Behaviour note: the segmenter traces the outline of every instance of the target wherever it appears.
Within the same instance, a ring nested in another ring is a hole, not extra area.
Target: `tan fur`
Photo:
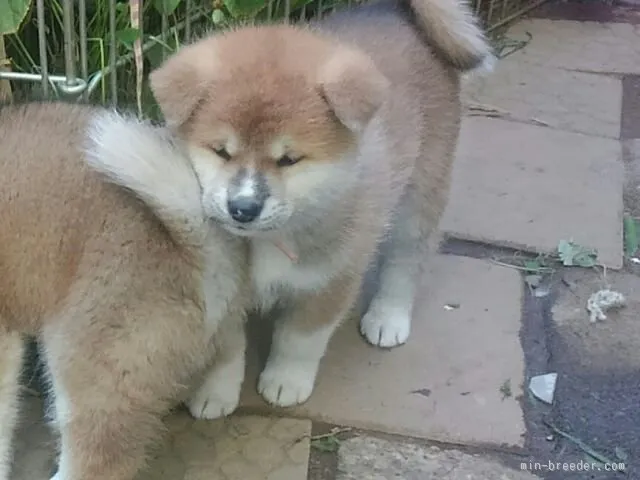
[[[184,48],[151,75],[151,85],[169,123],[186,140],[203,188],[203,209],[233,233],[250,239],[255,306],[264,310],[280,305],[269,359],[257,387],[267,401],[282,407],[302,402],[311,394],[319,361],[336,326],[344,319],[355,305],[364,275],[384,245],[384,261],[379,273],[379,288],[361,322],[361,331],[371,343],[389,348],[407,341],[415,290],[427,253],[428,240],[445,208],[460,119],[459,74],[451,65],[466,67],[490,52],[472,19],[455,0],[417,0],[412,4],[418,20],[417,29],[396,2],[387,0],[333,15],[311,28],[277,26],[244,28],[208,37]],[[257,205],[262,209],[254,220],[238,220],[239,205]]]
[[[9,480],[10,439],[16,416],[15,401],[22,350],[20,335],[35,335],[41,341],[55,399],[55,423],[60,435],[61,458],[56,480],[131,480],[144,463],[146,449],[161,437],[162,417],[174,404],[186,398],[194,382],[212,362],[217,346],[224,345],[225,330],[235,331],[244,320],[243,268],[246,261],[243,244],[204,220],[199,199],[199,184],[182,149],[149,126],[95,108],[52,103],[7,107],[0,110],[0,154],[2,227],[0,231],[0,376],[0,480]],[[171,196],[173,181],[186,192],[182,200]],[[85,147],[92,151],[94,171],[88,167],[83,154]],[[108,133],[118,132],[119,146]],[[87,140],[90,124],[94,129]]]
[[[493,55],[482,30],[478,25],[478,20],[473,14],[469,2],[465,0],[406,0],[414,12],[423,33],[444,58],[456,67],[462,70],[468,70],[480,67],[483,63],[487,68],[493,61]]]

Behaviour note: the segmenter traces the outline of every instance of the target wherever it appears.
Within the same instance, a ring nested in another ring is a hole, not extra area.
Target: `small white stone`
[[[535,397],[548,404],[552,404],[554,396],[557,378],[557,373],[548,373],[550,374],[539,375],[531,378],[529,386],[529,389]]]

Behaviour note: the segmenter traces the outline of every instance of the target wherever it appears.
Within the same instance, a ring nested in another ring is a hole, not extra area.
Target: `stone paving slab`
[[[138,480],[304,480],[307,476],[311,422],[307,420],[253,416],[234,416],[225,420],[207,421],[195,421],[187,413],[181,412],[167,418],[169,431],[162,449],[156,452],[148,470],[138,475]],[[27,397],[24,403],[22,427],[17,439],[17,454],[12,480],[48,480],[53,464],[53,445],[51,435],[42,421],[41,400]]]
[[[185,412],[173,416],[169,421],[170,437],[164,450],[157,455],[149,471],[139,476],[139,480],[203,480],[207,479],[226,480],[305,480],[307,476],[311,422],[307,420],[253,416],[233,416],[226,419],[213,421],[195,421]]]
[[[494,107],[506,118],[531,123],[540,122],[554,128],[593,135],[614,138],[620,138],[621,124],[622,82],[620,78],[596,74],[571,71],[523,62],[521,56],[513,55],[501,60],[492,74],[473,83],[465,92],[465,103],[472,103],[487,107]]]
[[[412,335],[406,345],[390,350],[384,350],[368,346],[358,333],[356,322],[347,322],[333,338],[329,351],[322,364],[315,392],[307,403],[286,412],[332,423],[444,441],[522,445],[525,427],[519,402],[524,368],[519,336],[521,313],[522,281],[516,271],[481,260],[442,255],[434,257],[415,311]],[[257,361],[255,357],[249,361],[249,372],[242,398],[243,406],[268,408],[256,393]]]
[[[640,24],[640,0],[618,0],[614,2],[548,2],[530,12],[527,16],[539,18],[562,20],[585,21],[615,23]]]
[[[620,143],[616,140],[585,135],[499,119],[474,117],[464,119],[459,146],[450,201],[441,225],[442,232],[453,237],[540,252],[554,252],[560,239],[571,240],[598,250],[600,262],[612,268],[620,268],[622,264],[623,167]]]
[[[633,139],[640,139],[640,75],[627,75],[622,78],[623,93],[622,98],[621,131],[620,136],[622,140]]]
[[[508,30],[507,37],[514,39],[526,40],[528,32],[532,37],[530,43],[522,50],[513,55],[522,61],[557,68],[607,73],[640,73],[640,25],[634,25],[621,23],[611,24],[595,22],[582,22],[540,19],[526,19],[516,23]]]
[[[509,468],[492,459],[469,454],[456,450],[443,450],[439,448],[370,437],[356,437],[345,441],[340,445],[339,454],[337,480],[393,480],[534,480],[538,477],[524,470],[520,471]]]

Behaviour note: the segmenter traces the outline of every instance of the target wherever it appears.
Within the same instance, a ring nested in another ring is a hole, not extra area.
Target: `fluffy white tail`
[[[465,0],[407,0],[419,26],[432,45],[451,63],[460,70],[465,71],[480,67],[485,69],[491,66],[495,57],[482,29],[478,24],[477,19],[469,7]]]
[[[203,244],[206,233],[206,222],[201,203],[201,187],[192,165],[185,151],[175,138],[165,128],[154,126],[147,122],[111,111],[103,111],[93,117],[88,128],[85,149],[87,163],[96,171],[104,175],[113,183],[130,190],[149,206],[177,240],[187,246],[199,246]]]

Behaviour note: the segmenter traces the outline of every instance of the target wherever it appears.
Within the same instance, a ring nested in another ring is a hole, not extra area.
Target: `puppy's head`
[[[151,85],[167,122],[186,139],[203,188],[203,204],[207,214],[233,232],[249,236],[289,229],[318,219],[350,197],[358,174],[357,150],[360,136],[384,100],[388,87],[388,81],[376,68],[371,59],[362,53],[331,42],[306,30],[283,26],[241,29],[207,38],[181,50],[151,75]]]

